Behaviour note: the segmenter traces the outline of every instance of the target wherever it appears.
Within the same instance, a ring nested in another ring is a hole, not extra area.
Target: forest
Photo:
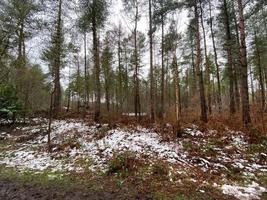
[[[0,199],[101,199],[202,200],[211,199],[242,200],[267,199],[267,0],[0,0]]]

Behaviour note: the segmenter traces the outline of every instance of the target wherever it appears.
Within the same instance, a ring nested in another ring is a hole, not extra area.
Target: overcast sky
[[[124,30],[129,34],[133,29],[133,24],[125,13],[123,7],[122,0],[114,0],[110,9],[109,7],[110,14],[106,23],[104,29],[100,30],[100,37],[103,38],[106,30],[110,30],[115,25],[122,24]],[[32,63],[36,63],[41,65],[44,72],[48,72],[48,67],[46,63],[41,60],[41,54],[43,50],[46,46],[49,41],[51,32],[41,32],[33,38],[27,42],[27,53]],[[64,22],[65,38],[66,42],[70,41],[70,34],[66,30],[76,31],[73,28],[77,18],[77,13],[68,11],[63,18]],[[177,32],[184,32],[188,24],[187,10],[178,11],[173,15],[168,17],[177,19]],[[148,10],[147,6],[142,6],[141,11],[142,15],[140,20],[138,23],[138,30],[143,33],[147,36],[149,26],[148,23]],[[142,77],[146,77],[148,73],[149,65],[149,50],[147,44],[147,50],[142,59],[142,63],[144,66],[142,69]],[[68,80],[69,68],[71,65],[71,63],[67,63],[65,67],[62,70],[62,79],[61,81],[64,88],[67,86]],[[92,41],[91,34],[89,31],[88,36],[88,52],[92,47]],[[83,58],[83,42],[81,37],[80,43],[81,47],[81,52],[80,54]],[[161,31],[159,30],[155,33],[155,37],[160,37]],[[160,57],[156,57],[155,62],[160,62]],[[168,24],[166,24],[166,32],[168,29]],[[43,16],[47,17],[45,12]],[[75,69],[70,70],[73,72]],[[148,42],[148,36],[147,39]]]

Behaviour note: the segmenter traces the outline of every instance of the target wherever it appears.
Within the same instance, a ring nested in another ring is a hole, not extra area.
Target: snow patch
[[[259,186],[259,184],[255,182],[252,182],[251,184],[246,187],[239,186],[235,185],[226,185],[226,184],[221,187],[222,191],[224,194],[233,196],[241,200],[247,200],[256,199],[260,199],[260,196],[262,193],[267,191],[264,187]]]

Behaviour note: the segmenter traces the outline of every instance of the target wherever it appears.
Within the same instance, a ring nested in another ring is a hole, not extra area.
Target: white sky
[[[124,30],[129,34],[133,28],[133,23],[131,23],[129,18],[128,18],[123,10],[122,0],[113,0],[113,4],[109,10],[110,14],[106,23],[104,30],[100,30],[100,35],[101,39],[103,38],[106,30],[109,30],[120,23],[122,24]],[[48,68],[47,63],[43,62],[40,57],[42,52],[49,40],[51,32],[47,32],[45,33],[41,32],[31,40],[27,42],[27,52],[30,59],[32,63],[36,63],[41,65],[44,71],[47,72]],[[188,15],[188,11],[185,9],[181,11],[177,10],[173,16],[177,21],[177,31],[181,33],[185,31],[187,27],[189,19],[187,15]],[[141,19],[138,23],[138,30],[143,33],[147,36],[148,31],[149,27],[148,22],[148,5],[142,7],[141,12],[142,14]],[[65,24],[65,29],[63,30],[69,29],[75,24],[77,17],[77,13],[67,13],[63,19]],[[141,71],[142,77],[146,77],[148,73],[149,65],[149,50],[147,44],[146,52],[142,58],[142,63],[144,66]],[[69,61],[62,70],[62,77],[61,82],[64,88],[67,86],[68,82],[69,67],[73,65]],[[206,27],[207,32],[206,32],[208,48],[210,52],[212,49],[212,44],[209,35],[209,27]],[[88,34],[87,51],[89,52],[92,47],[92,39],[90,31]],[[81,51],[80,55],[83,59],[83,36],[78,35],[79,39],[78,41],[81,47]],[[161,60],[160,56],[156,56],[154,60],[155,63],[160,64]],[[161,31],[160,29],[155,33],[155,37],[157,38],[161,37]],[[68,41],[70,40],[70,36],[68,32],[64,32],[66,33],[65,39]],[[165,27],[165,34],[168,29],[168,23]],[[115,59],[113,60],[117,60],[116,55],[114,52]],[[177,52],[181,51],[178,46]],[[156,51],[160,50],[159,46]],[[72,69],[73,72],[76,69]],[[74,1],[71,3],[75,4]],[[147,39],[148,42],[148,36]],[[83,60],[80,61],[83,62]]]

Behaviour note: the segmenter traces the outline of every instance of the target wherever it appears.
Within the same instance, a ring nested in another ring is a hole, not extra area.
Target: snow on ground
[[[234,185],[223,185],[221,188],[224,194],[230,195],[234,196],[239,199],[242,200],[260,199],[260,197],[259,197],[262,193],[267,191],[266,189],[258,185],[260,184],[253,182],[252,183],[245,187]]]
[[[45,131],[48,127],[39,118],[32,120],[34,124],[30,126],[16,128],[15,131],[20,131],[24,134],[33,135],[34,137],[23,142],[18,142],[19,135],[4,132],[0,134],[3,140],[15,141],[15,145],[9,145],[2,149],[0,155],[0,165],[2,164],[22,170],[31,170],[42,171],[48,169],[54,171],[62,171],[66,172],[71,171],[82,172],[88,169],[98,171],[106,171],[108,167],[108,162],[115,154],[127,151],[132,152],[140,159],[146,158],[146,161],[156,162],[160,160],[167,162],[171,165],[181,166],[177,171],[179,175],[182,170],[187,169],[193,173],[196,168],[207,174],[219,174],[223,180],[227,180],[227,175],[233,168],[240,172],[244,176],[255,177],[256,173],[267,173],[267,160],[259,162],[259,157],[266,157],[265,153],[257,154],[246,157],[244,154],[244,150],[248,144],[241,132],[235,132],[227,130],[225,135],[221,139],[225,145],[223,146],[212,144],[210,138],[218,133],[214,129],[203,133],[194,125],[184,130],[186,134],[184,138],[180,138],[172,142],[165,142],[161,136],[153,131],[139,126],[132,128],[118,128],[110,129],[107,124],[99,124],[87,125],[84,121],[70,120],[59,120],[53,121],[52,126],[51,138],[53,145],[53,153],[47,154],[47,136]],[[239,186],[230,181],[224,181],[222,184],[218,183],[216,188],[220,188],[224,194],[232,195],[240,199],[257,199],[262,192],[266,192],[266,189],[253,182],[246,187]],[[208,155],[211,151],[215,156]]]

